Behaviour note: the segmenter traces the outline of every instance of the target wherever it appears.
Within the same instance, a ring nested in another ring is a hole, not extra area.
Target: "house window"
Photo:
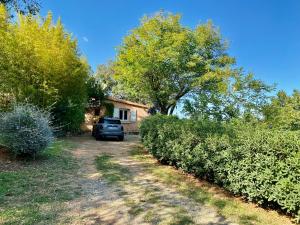
[[[129,109],[120,109],[119,112],[119,119],[124,121],[128,121],[129,117]]]

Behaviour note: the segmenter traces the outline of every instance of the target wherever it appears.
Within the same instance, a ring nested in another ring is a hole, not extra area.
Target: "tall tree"
[[[116,85],[116,82],[113,77],[114,74],[113,61],[110,61],[106,64],[102,64],[98,66],[96,72],[94,76],[97,81],[101,86],[102,91],[107,95],[112,95],[113,91],[113,89]]]
[[[60,20],[53,25],[51,12],[43,19],[29,15],[19,15],[16,21],[10,20],[7,12],[4,6],[0,5],[0,95],[5,96],[8,100],[12,99],[17,102],[29,102],[41,108],[51,108],[57,122],[63,126],[65,130],[73,131],[78,129],[81,123],[84,119],[84,111],[87,98],[86,87],[86,83],[89,72],[89,67],[86,61],[82,59],[78,53],[77,41],[72,38],[71,34],[66,32]]]
[[[229,79],[218,82],[213,82],[207,83],[205,88],[199,89],[197,93],[192,97],[185,100],[184,111],[189,117],[209,119],[220,121],[226,121],[235,118],[248,117],[262,118],[264,108],[267,104],[269,100],[269,92],[273,90],[273,86],[267,85],[261,81],[254,78],[252,74],[244,75],[242,71],[238,68]]]
[[[115,71],[114,62],[112,61],[107,62],[109,63],[98,65],[96,72],[93,77],[92,77],[98,85],[98,89],[100,88],[104,95],[108,96],[112,96],[117,98],[120,99],[124,99],[134,101],[141,101],[141,99],[136,99],[138,98],[133,97],[133,95],[129,95],[127,91],[123,89],[125,87],[118,82],[117,81],[114,76],[115,75]]]
[[[201,85],[209,80],[219,80],[229,76],[231,72],[230,66],[236,61],[226,53],[227,45],[221,36],[217,28],[210,22],[199,25],[194,29],[182,26],[180,22],[180,15],[168,14],[161,12],[151,17],[144,17],[141,22],[140,26],[132,30],[130,34],[124,38],[123,44],[120,46],[115,65],[115,79],[123,88],[127,95],[142,102],[151,104],[159,111],[163,114],[172,114],[174,109],[179,101],[203,86]]]
[[[288,94],[283,91],[278,91],[277,96],[273,97],[270,103],[264,107],[264,115],[265,121],[270,127],[292,130],[300,130],[300,91],[296,90],[294,90],[293,94],[289,96]]]

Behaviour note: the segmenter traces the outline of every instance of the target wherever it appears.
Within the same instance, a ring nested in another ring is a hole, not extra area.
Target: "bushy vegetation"
[[[71,34],[66,32],[60,20],[53,25],[51,12],[45,18],[29,15],[19,15],[18,18],[12,20],[4,6],[0,4],[0,91],[1,101],[0,110],[7,110],[12,102],[27,102],[44,109],[51,109],[55,123],[60,125],[63,130],[74,132],[78,131],[81,124],[84,120],[84,112],[87,99],[87,91],[86,85],[89,73],[89,67],[85,61],[80,57],[76,39],[72,38]]]
[[[300,130],[300,91],[295,89],[291,96],[287,95],[284,91],[279,91],[276,96],[272,97],[271,102],[264,106],[264,112],[266,123],[271,127],[286,130]]]
[[[282,210],[292,214],[299,220],[300,216],[300,144],[299,138],[300,134],[298,131],[281,130],[271,129],[263,124],[249,123],[239,120],[233,120],[227,123],[215,122],[207,120],[181,120],[175,117],[169,116],[156,115],[148,118],[143,121],[140,128],[142,140],[149,152],[162,162],[178,167],[187,172],[208,180],[224,187],[228,190],[235,194],[243,196],[249,200],[253,201],[265,206],[280,207]]]
[[[17,155],[22,155],[26,154],[31,156],[35,156],[36,154],[40,153],[48,147],[52,143],[53,139],[53,132],[51,126],[50,114],[47,112],[39,110],[38,108],[30,105],[18,105],[13,107],[12,111],[0,114],[0,145],[4,146],[14,154]]]

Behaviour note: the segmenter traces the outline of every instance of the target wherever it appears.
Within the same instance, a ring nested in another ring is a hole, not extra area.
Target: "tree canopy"
[[[96,72],[95,72],[94,76],[97,81],[101,86],[102,91],[107,95],[111,95],[116,91],[112,90],[115,88],[116,84],[116,82],[113,77],[114,73],[114,70],[113,61],[110,61],[106,64],[100,64],[97,68]]]
[[[264,106],[264,115],[266,123],[270,126],[276,128],[291,130],[300,130],[300,91],[295,90],[291,96],[287,95],[287,93],[283,91],[279,91],[276,96],[272,97],[271,102]]]
[[[184,113],[190,117],[215,120],[220,121],[228,121],[234,118],[240,118],[249,116],[259,118],[263,118],[263,110],[265,106],[270,100],[269,93],[275,87],[267,85],[263,82],[254,78],[253,74],[244,75],[242,71],[238,70],[227,80],[221,82],[226,88],[225,90],[218,88],[219,83],[215,82],[207,83],[206,87],[198,90],[192,97],[184,102]],[[226,82],[226,85],[223,83]]]
[[[30,15],[21,15],[20,13],[16,22],[11,21],[5,7],[0,5],[0,94],[8,100],[3,102],[7,104],[13,101],[18,102],[26,102],[31,103],[41,108],[51,108],[56,122],[62,125],[67,130],[77,130],[84,118],[84,108],[87,100],[86,83],[89,73],[89,67],[86,61],[79,56],[77,42],[70,34],[66,32],[60,20],[53,24],[51,12],[44,19]],[[3,109],[6,106],[2,105]]]
[[[21,14],[30,14],[35,15],[39,12],[40,8],[40,4],[38,0],[0,0],[0,4],[2,4],[6,6],[8,10],[13,10]]]
[[[124,38],[123,42],[119,49],[115,65],[115,78],[119,84],[121,84],[127,96],[138,101],[151,104],[159,111],[164,114],[172,113],[177,103],[184,97],[196,90],[202,87],[203,84],[209,80],[221,80],[227,78],[231,72],[230,66],[234,64],[235,60],[226,53],[227,46],[226,41],[222,39],[218,29],[210,22],[198,25],[195,29],[188,28],[183,26],[180,21],[180,15],[168,14],[161,12],[151,17],[144,17],[141,22],[140,26],[132,30],[130,34]]]

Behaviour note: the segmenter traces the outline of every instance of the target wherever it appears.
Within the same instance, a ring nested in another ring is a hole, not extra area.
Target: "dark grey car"
[[[115,137],[122,141],[124,140],[124,129],[121,123],[120,119],[111,117],[105,117],[99,119],[98,123],[96,123],[93,127],[92,135],[98,140],[100,140],[109,137]]]

